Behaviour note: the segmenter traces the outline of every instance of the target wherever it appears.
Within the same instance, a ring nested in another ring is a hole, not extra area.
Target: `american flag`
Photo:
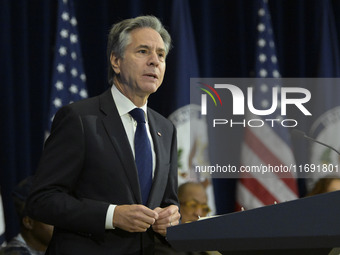
[[[264,126],[259,128],[246,127],[243,142],[241,148],[241,165],[246,166],[289,166],[295,163],[293,153],[291,149],[289,131],[278,123],[273,124],[264,121]],[[296,199],[298,195],[296,180],[292,173],[278,174],[274,173],[265,175],[261,173],[243,173],[237,184],[237,194],[236,192],[237,209],[243,208],[250,209],[280,202]],[[280,78],[280,74],[277,60],[269,10],[265,0],[259,0],[258,14],[256,56],[255,68],[256,78]],[[255,79],[260,83],[255,83],[253,89],[253,104],[256,109],[263,110],[270,108],[271,104],[273,87],[280,87],[279,83],[270,82],[271,79]],[[280,115],[280,110],[277,106],[277,110],[269,116],[257,116],[247,111],[246,119],[284,119]]]
[[[48,124],[46,133],[49,134],[54,116],[58,109],[63,106],[78,100],[83,99],[88,97],[86,86],[86,77],[83,69],[81,57],[81,51],[78,34],[77,25],[77,21],[75,17],[72,0],[58,0],[58,19],[54,62],[53,69],[52,86]]]

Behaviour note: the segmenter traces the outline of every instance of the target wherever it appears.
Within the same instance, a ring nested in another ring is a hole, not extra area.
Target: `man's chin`
[[[149,95],[154,93],[158,90],[159,86],[160,85],[154,84],[147,84],[147,86],[144,86],[143,91],[148,94],[149,94]]]

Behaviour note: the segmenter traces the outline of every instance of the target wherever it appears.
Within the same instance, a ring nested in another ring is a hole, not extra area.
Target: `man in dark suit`
[[[177,186],[177,157],[176,130],[168,120],[147,107],[147,100],[150,94],[154,93],[162,83],[165,70],[165,60],[171,44],[171,38],[158,19],[152,16],[142,16],[132,19],[124,20],[114,25],[109,33],[108,46],[109,82],[112,87],[101,95],[71,104],[60,109],[54,119],[50,136],[45,144],[28,203],[28,207],[31,217],[55,226],[53,236],[46,254],[97,254],[154,254],[154,235],[165,236],[167,227],[178,224],[180,216],[178,209]],[[143,132],[143,146],[134,143],[139,140]],[[134,113],[136,107],[141,116],[137,118]]]

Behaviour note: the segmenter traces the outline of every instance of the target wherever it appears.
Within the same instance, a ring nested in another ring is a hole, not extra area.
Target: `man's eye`
[[[143,54],[147,53],[147,51],[143,49],[141,50],[139,50],[138,53],[142,53]]]

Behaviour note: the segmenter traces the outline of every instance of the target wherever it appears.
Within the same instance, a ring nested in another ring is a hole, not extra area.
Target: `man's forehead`
[[[150,47],[154,47],[154,44],[157,44],[157,48],[161,48],[164,49],[164,42],[160,34],[155,30],[151,28],[147,27],[143,28],[138,28],[131,31],[132,43],[134,43],[138,45],[138,46],[142,45]]]
[[[202,202],[203,199],[205,201],[207,199],[204,188],[199,187],[195,186],[191,186],[193,187],[188,187],[188,189],[186,191],[185,198],[189,200],[199,200],[199,202]]]

